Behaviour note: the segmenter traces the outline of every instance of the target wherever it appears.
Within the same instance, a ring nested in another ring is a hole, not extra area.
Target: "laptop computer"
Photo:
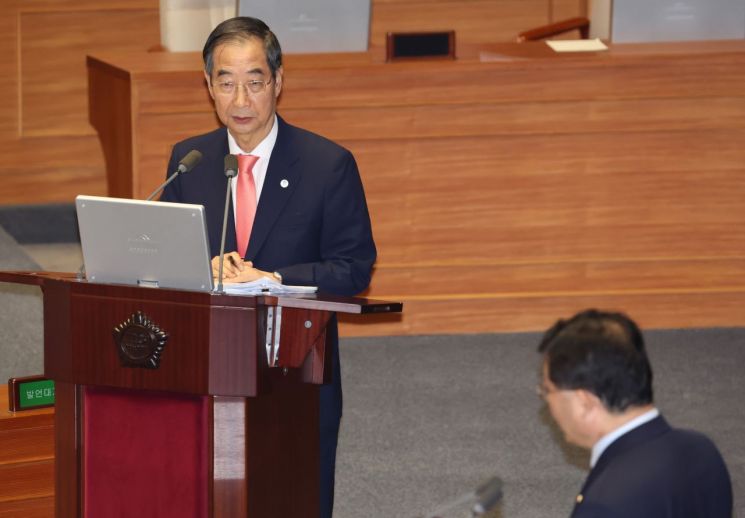
[[[203,291],[212,291],[213,284],[204,208],[200,205],[171,203],[79,195],[76,199],[76,208],[86,276],[90,282],[133,285]]]

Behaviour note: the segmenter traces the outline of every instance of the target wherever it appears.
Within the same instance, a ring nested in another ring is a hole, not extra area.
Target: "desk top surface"
[[[375,66],[400,67],[442,67],[445,63],[464,64],[497,63],[501,64],[535,62],[549,62],[564,63],[568,61],[583,62],[592,61],[605,62],[609,60],[644,59],[681,56],[728,54],[745,52],[745,40],[707,41],[624,44],[608,44],[608,51],[590,52],[556,53],[542,41],[518,43],[499,43],[475,45],[460,45],[457,50],[457,59],[403,60],[386,64],[379,48],[359,53],[291,54],[283,56],[285,69],[316,69],[351,68]],[[107,51],[88,56],[89,66],[106,66],[127,74],[173,73],[180,72],[192,73],[202,69],[201,52],[163,52]]]

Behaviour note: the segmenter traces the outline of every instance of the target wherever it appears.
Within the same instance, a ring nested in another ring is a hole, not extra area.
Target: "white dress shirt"
[[[592,449],[590,464],[591,467],[594,467],[603,452],[616,440],[623,435],[659,416],[659,409],[653,408],[612,431],[604,436],[596,442]]]
[[[227,133],[228,135],[229,152],[235,155],[244,154],[257,156],[259,157],[252,170],[256,189],[256,199],[258,204],[266,175],[271,154],[277,139],[278,131],[278,124],[276,114],[275,116],[272,128],[267,136],[252,150],[242,150],[228,129]],[[237,206],[236,205],[237,176],[231,180],[232,184],[232,197],[233,207]]]

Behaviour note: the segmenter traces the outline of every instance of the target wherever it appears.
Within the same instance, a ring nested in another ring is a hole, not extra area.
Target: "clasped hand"
[[[223,255],[223,281],[227,283],[240,283],[253,281],[262,277],[266,277],[277,280],[277,277],[272,273],[256,269],[251,261],[244,261],[237,252],[231,252]],[[211,261],[213,279],[218,280],[219,272],[219,256],[214,256]]]

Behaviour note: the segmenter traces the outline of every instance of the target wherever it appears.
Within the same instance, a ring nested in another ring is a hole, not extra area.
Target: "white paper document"
[[[244,295],[275,294],[301,294],[314,293],[318,290],[316,286],[297,286],[281,284],[275,280],[267,277],[262,277],[253,281],[241,283],[224,283],[224,289],[227,294]]]
[[[549,40],[545,42],[556,52],[590,52],[607,50],[609,48],[598,38],[590,40]]]

